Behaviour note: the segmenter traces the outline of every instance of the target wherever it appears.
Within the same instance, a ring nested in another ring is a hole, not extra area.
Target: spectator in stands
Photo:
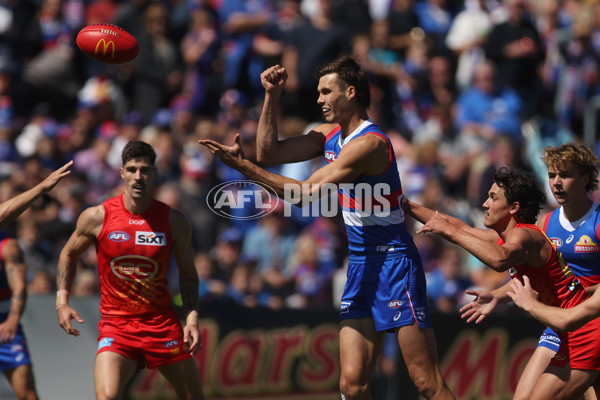
[[[495,66],[491,62],[485,61],[476,66],[472,86],[461,94],[457,100],[455,119],[455,123],[460,130],[460,135],[464,135],[469,138],[477,148],[484,151],[489,149],[493,139],[502,134],[508,135],[516,145],[520,145],[522,139],[521,130],[522,117],[524,108],[523,103],[515,90],[499,82]]]
[[[527,6],[527,0],[508,0],[505,2],[508,12],[508,20],[493,26],[483,45],[487,60],[491,60],[497,67],[499,85],[503,87],[507,86],[518,92],[524,106],[523,115],[527,120],[540,111],[540,82],[539,67],[544,58],[543,48],[539,33],[529,17]]]
[[[290,223],[289,218],[284,216],[282,200],[280,201],[274,210],[261,218],[256,226],[249,229],[244,238],[242,252],[257,261],[257,271],[264,281],[267,290],[274,294],[284,297],[289,294],[292,286],[292,276],[289,266],[289,258],[293,251],[298,234]]]
[[[317,82],[314,72],[318,66],[331,61],[344,54],[349,54],[351,50],[350,34],[344,26],[332,20],[331,16],[332,8],[332,0],[318,0],[317,12],[301,25],[290,31],[289,41],[285,47],[282,58],[282,65],[286,66],[289,77],[286,84],[286,91],[282,97],[284,111],[288,114],[299,116],[310,122],[320,121],[322,117],[322,113],[316,102],[317,96],[315,89]],[[254,76],[260,76],[260,72]]]
[[[222,75],[224,89],[230,89],[237,88],[253,100],[254,94],[260,87],[260,82],[257,78],[264,67],[261,58],[253,53],[252,49],[254,36],[272,19],[276,17],[271,2],[264,0],[254,1],[232,0],[223,0],[218,6],[219,25],[221,29],[223,43],[222,47],[225,65]]]
[[[209,114],[216,111],[216,104],[211,100],[218,96],[218,75],[212,65],[217,61],[221,45],[214,15],[208,9],[195,5],[190,5],[190,20],[189,27],[180,44],[180,50],[185,66],[182,91],[189,97],[190,107],[198,111],[202,114]]]
[[[415,33],[419,31],[420,21],[419,17],[414,8],[415,0],[392,0],[391,7],[387,14],[387,18],[389,22],[390,32],[390,48],[397,52],[401,59],[405,59],[406,51],[414,40]]]
[[[149,123],[156,110],[166,106],[174,95],[180,91],[182,83],[182,71],[178,49],[168,36],[168,11],[165,5],[159,2],[153,2],[145,9],[143,19],[143,30],[137,37],[139,44],[139,54],[134,61],[137,66],[136,76],[133,82],[132,103],[133,107],[141,112],[144,123]]]
[[[462,305],[460,302],[465,290],[472,285],[465,270],[461,250],[453,245],[443,244],[443,248],[439,257],[437,260],[437,264],[433,270],[427,273],[427,294],[434,308],[445,313],[452,313],[457,312]]]

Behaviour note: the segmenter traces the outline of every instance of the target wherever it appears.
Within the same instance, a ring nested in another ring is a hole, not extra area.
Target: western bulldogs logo
[[[129,240],[130,236],[125,232],[119,231],[115,231],[108,234],[108,239],[114,242],[124,242],[128,240]]]

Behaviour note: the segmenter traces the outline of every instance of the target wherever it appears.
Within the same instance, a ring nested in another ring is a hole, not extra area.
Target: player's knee
[[[417,377],[413,378],[413,382],[418,391],[425,399],[429,399],[434,398],[445,390],[445,383],[441,377],[438,379],[434,377],[422,376]]]
[[[362,398],[369,389],[367,381],[363,383],[356,380],[349,380],[342,377],[339,383],[340,391],[346,400],[349,400]]]
[[[114,400],[118,399],[118,393],[108,390],[96,390],[96,400]]]

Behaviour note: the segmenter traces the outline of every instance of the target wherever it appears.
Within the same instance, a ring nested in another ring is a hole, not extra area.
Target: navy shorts
[[[381,257],[375,260],[368,260],[360,263],[350,262],[348,266],[347,281],[341,301],[340,320],[370,317],[374,320],[376,331],[384,331],[416,323],[420,328],[432,326],[431,320],[427,304],[425,276],[419,255],[392,254],[388,253],[387,257]]]
[[[0,343],[0,370],[3,371],[14,369],[21,365],[27,365],[31,363],[25,337],[21,334],[17,333],[14,339],[11,343]]]

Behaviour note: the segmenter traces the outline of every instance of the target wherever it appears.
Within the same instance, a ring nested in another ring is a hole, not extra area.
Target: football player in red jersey
[[[76,336],[80,333],[72,326],[72,318],[79,323],[85,322],[69,304],[69,296],[76,272],[77,258],[93,243],[96,248],[101,291],[99,333],[94,376],[96,399],[120,399],[126,384],[138,368],[157,368],[173,387],[179,399],[193,400],[204,399],[198,369],[193,357],[200,349],[197,308],[198,296],[198,279],[194,264],[194,254],[191,242],[192,228],[186,216],[153,198],[154,181],[157,171],[155,164],[156,154],[150,145],[141,141],[127,143],[123,150],[121,174],[124,185],[124,194],[109,199],[100,205],[88,208],[80,215],[74,232],[61,252],[58,264],[56,304],[59,324],[68,334]],[[166,277],[172,253],[178,266],[180,289],[186,321],[182,328],[168,289]]]

